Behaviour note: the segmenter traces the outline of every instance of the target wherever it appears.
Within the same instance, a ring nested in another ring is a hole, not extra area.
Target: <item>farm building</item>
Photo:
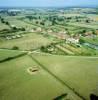
[[[76,44],[79,43],[79,38],[71,38],[73,37],[69,38],[66,39],[66,43],[72,43]]]
[[[35,30],[33,29],[31,29],[30,32],[35,32]]]
[[[54,32],[51,30],[46,31],[49,33],[50,33]]]
[[[39,26],[36,30],[37,32],[41,32],[42,30],[41,26],[40,28]]]

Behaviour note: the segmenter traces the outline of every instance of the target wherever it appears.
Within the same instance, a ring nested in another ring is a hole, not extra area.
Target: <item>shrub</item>
[[[14,50],[19,50],[19,47],[15,46],[11,49]]]
[[[79,44],[85,43],[85,42],[81,37],[79,41],[81,43]]]

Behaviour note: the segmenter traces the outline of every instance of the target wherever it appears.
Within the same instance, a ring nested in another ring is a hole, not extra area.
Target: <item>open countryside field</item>
[[[94,37],[96,38],[84,38],[84,40],[88,42],[93,44],[98,45],[98,37]]]
[[[55,7],[38,8],[34,7],[27,8],[23,7],[8,8],[4,7],[5,8],[0,8],[0,100],[94,100],[90,97],[98,98],[98,19],[97,21],[98,13],[97,8],[89,7],[91,8],[85,7],[63,7],[65,8],[59,7],[55,8]],[[20,3],[20,1],[17,0],[17,3]]]
[[[5,25],[0,22],[0,31],[4,29],[11,29],[6,25]]]
[[[86,57],[72,57],[58,56],[42,55],[44,56],[36,55],[33,54],[32,57],[33,57],[40,63],[48,70],[59,78],[68,85],[72,88],[73,88],[73,90],[77,92],[81,95],[88,100],[89,100],[89,97],[91,93],[96,93],[94,94],[98,95],[98,86],[97,88],[98,81],[97,79],[98,75],[98,71],[97,73],[98,67],[98,58],[90,57],[92,58]],[[50,63],[51,62],[53,63]]]
[[[83,100],[80,98],[69,89],[65,86],[62,84],[46,71],[43,69],[35,62],[28,56],[27,55],[25,56],[8,61],[10,62],[0,63],[0,100],[52,100],[57,97],[63,94],[68,94],[65,96],[66,100],[68,99],[73,100]],[[32,74],[28,73],[27,69],[31,67],[37,67],[39,71],[31,75]]]
[[[88,17],[95,20],[96,21],[98,21],[98,15],[94,14],[89,14]]]
[[[93,25],[93,26],[89,24],[83,23],[68,23],[68,25],[71,25],[81,27],[89,28],[93,29],[97,29],[98,27],[98,25]]]
[[[18,18],[21,18],[21,16],[17,18],[18,17],[13,17],[15,18],[6,16],[4,17],[6,21],[7,19],[11,25],[14,26],[21,28],[22,27],[27,28],[25,29],[30,30],[36,26],[34,26],[29,24],[24,22],[24,21],[19,20]]]
[[[25,53],[23,52],[22,52],[14,50],[8,50],[0,49],[0,61],[1,61],[10,57],[12,57]]]
[[[13,48],[13,46],[16,46],[20,48],[18,49],[24,50],[28,50],[32,49],[30,50],[38,48],[41,46],[49,44],[53,41],[52,40],[48,40],[48,38],[45,38],[41,35],[37,33],[27,33],[29,34],[25,34],[25,36],[21,38],[9,40],[4,40],[0,41],[0,48]]]

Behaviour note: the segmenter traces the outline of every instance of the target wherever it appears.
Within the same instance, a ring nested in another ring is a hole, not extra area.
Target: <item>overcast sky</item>
[[[53,6],[51,7],[56,6],[61,6],[59,7],[64,6],[66,6],[64,7],[69,6],[89,6],[89,5],[93,6],[97,6],[98,4],[98,0],[0,0],[0,7],[7,6],[21,6],[30,7],[28,6],[33,7],[46,7]]]

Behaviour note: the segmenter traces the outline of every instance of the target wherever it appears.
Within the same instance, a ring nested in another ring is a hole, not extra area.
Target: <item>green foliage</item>
[[[15,46],[13,46],[12,50],[19,50],[19,47]]]
[[[86,43],[84,42],[86,41],[82,38],[79,39],[80,44]]]

